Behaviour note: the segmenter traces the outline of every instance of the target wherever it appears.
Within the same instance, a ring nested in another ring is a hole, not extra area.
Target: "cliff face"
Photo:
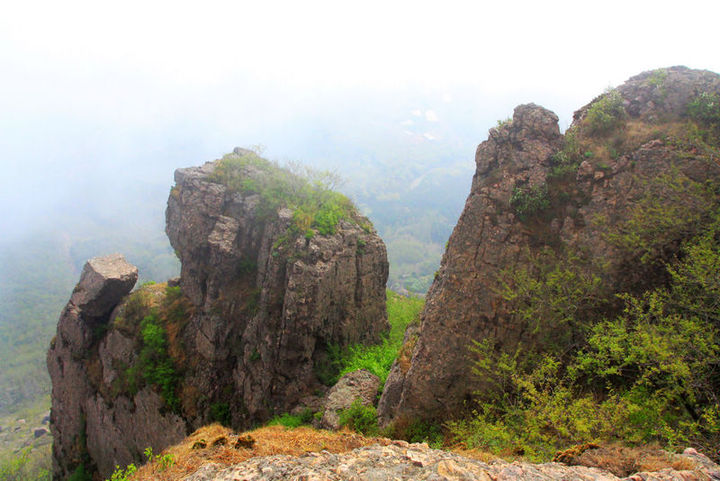
[[[528,323],[515,322],[504,289],[511,273],[534,268],[545,252],[576,252],[588,264],[597,266],[596,275],[609,290],[632,290],[661,283],[656,267],[671,257],[692,230],[695,214],[702,211],[703,196],[683,192],[683,188],[720,178],[718,159],[694,143],[688,117],[696,98],[716,98],[720,90],[720,77],[713,73],[678,67],[640,74],[579,110],[564,137],[559,131],[555,114],[534,104],[517,106],[511,121],[490,130],[488,138],[476,151],[476,174],[463,212],[451,236],[436,278],[429,291],[419,333],[406,335],[406,349],[412,350],[411,362],[394,364],[379,404],[379,416],[384,424],[399,417],[442,418],[462,410],[463,402],[482,386],[482,380],[470,373],[472,341],[491,340],[498,350],[533,341]],[[650,196],[658,202],[653,206],[679,220],[674,227],[657,226],[662,235],[631,255],[617,242],[616,227],[641,219],[637,215]]]
[[[240,429],[289,410],[324,389],[322,382],[328,369],[328,346],[377,341],[388,327],[385,308],[385,287],[388,271],[385,247],[367,220],[351,209],[333,218],[329,227],[298,231],[296,205],[267,205],[267,199],[252,189],[234,189],[213,174],[218,163],[208,163],[199,168],[178,169],[167,207],[167,234],[182,263],[181,279],[165,284],[145,285],[128,295],[137,277],[137,270],[119,257],[91,259],[59,322],[57,336],[47,356],[53,387],[52,426],[55,442],[53,451],[55,479],[63,479],[80,468],[108,477],[115,466],[140,461],[145,448],[160,449],[183,438],[188,432],[215,420]],[[265,174],[251,166],[241,172],[240,181],[249,182]],[[223,160],[240,160],[252,154],[238,149]],[[252,161],[262,166],[262,159]]]

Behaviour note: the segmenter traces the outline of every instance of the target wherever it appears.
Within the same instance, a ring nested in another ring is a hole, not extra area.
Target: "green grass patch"
[[[281,425],[289,429],[296,428],[305,425],[311,425],[314,418],[314,414],[311,410],[307,409],[297,415],[293,415],[289,413],[283,413],[272,418],[268,423],[269,426]]]
[[[393,362],[397,357],[402,344],[405,331],[408,325],[417,319],[424,305],[424,299],[419,297],[406,297],[387,290],[387,305],[388,319],[391,329],[381,343],[374,345],[367,345],[359,344],[349,347],[343,352],[338,354],[338,358],[335,362],[339,369],[338,377],[360,369],[366,369],[379,377],[383,386]]]
[[[242,154],[230,153],[218,161],[211,178],[215,182],[221,183],[233,191],[245,194],[259,194],[261,201],[255,211],[260,218],[272,218],[280,208],[286,207],[293,211],[292,233],[310,238],[316,234],[331,235],[335,233],[338,224],[342,219],[351,220],[357,216],[357,211],[351,200],[333,189],[339,182],[338,176],[328,171],[319,171],[293,164],[284,167],[263,158],[253,152],[247,151]]]

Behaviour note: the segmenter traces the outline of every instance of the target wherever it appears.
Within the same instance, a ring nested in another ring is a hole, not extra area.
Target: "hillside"
[[[497,451],[515,449],[540,459],[564,445],[599,439],[693,445],[713,454],[719,445],[718,362],[720,358],[718,269],[720,254],[720,75],[676,67],[645,72],[606,92],[575,113],[573,125],[561,135],[555,114],[535,104],[517,106],[512,119],[496,127],[477,149],[474,183],[428,296],[418,333],[406,341],[412,360],[394,365],[380,401],[379,414],[384,423],[459,419],[448,426],[461,438]]]

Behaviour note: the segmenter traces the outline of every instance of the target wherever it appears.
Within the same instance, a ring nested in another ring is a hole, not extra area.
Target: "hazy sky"
[[[61,189],[93,174],[119,177],[127,174],[125,167],[141,160],[150,169],[155,159],[162,174],[170,166],[197,164],[239,145],[270,141],[269,153],[285,157],[308,133],[319,110],[335,118],[360,107],[350,99],[380,99],[411,90],[431,94],[450,102],[459,89],[477,100],[477,116],[488,126],[476,135],[481,142],[495,119],[508,116],[516,104],[533,100],[559,113],[564,128],[575,110],[606,88],[644,70],[680,64],[720,72],[717,31],[720,4],[717,0],[651,1],[432,1],[255,1],[251,2],[55,1],[6,1],[0,17],[0,194],[5,220],[30,216],[34,204],[47,202],[42,195],[67,196]],[[453,122],[432,112],[426,119]],[[381,117],[383,99],[372,106]]]

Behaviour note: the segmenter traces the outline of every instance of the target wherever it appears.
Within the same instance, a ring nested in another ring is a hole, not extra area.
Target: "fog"
[[[424,149],[440,161],[472,168],[474,149],[498,119],[510,116],[515,105],[533,100],[557,112],[565,129],[574,109],[588,102],[602,90],[644,70],[678,64],[720,71],[714,23],[719,9],[714,2],[495,2],[468,6],[466,2],[365,2],[355,5],[338,2],[210,2],[195,4],[179,2],[29,2],[8,5],[0,22],[0,202],[3,207],[0,230],[6,241],[85,215],[116,222],[128,222],[128,215],[141,219],[146,212],[137,210],[138,194],[149,193],[143,204],[157,219],[175,167],[202,164],[238,146],[265,145],[268,158],[297,160],[338,171],[347,179],[346,190],[361,189],[368,163],[393,169],[382,160],[418,165],[418,177],[429,164],[412,158]]]

